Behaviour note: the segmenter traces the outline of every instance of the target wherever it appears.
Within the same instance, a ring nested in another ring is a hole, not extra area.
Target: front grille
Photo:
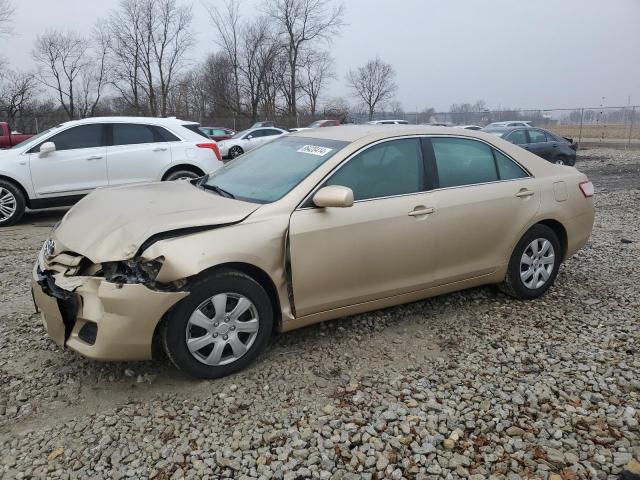
[[[84,257],[81,255],[70,252],[62,252],[60,254],[48,257],[43,254],[41,269],[47,271],[52,271],[56,273],[61,273],[66,276],[75,276],[80,270],[82,261]]]

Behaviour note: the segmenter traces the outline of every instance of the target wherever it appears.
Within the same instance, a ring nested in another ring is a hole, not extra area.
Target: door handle
[[[417,208],[413,210],[408,213],[409,216],[419,216],[431,214],[435,212],[435,208],[431,207],[427,208],[423,207],[424,208]]]
[[[515,194],[516,197],[523,198],[529,197],[535,195],[535,192],[530,190],[525,189],[521,189],[518,193]]]
[[[168,149],[165,147],[157,147],[152,150],[154,152],[165,151]]]
[[[102,159],[104,157],[100,156],[96,155],[97,156],[91,156],[86,159],[88,161],[93,161]]]

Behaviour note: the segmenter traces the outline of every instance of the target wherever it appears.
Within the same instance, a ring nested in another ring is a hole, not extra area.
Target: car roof
[[[374,124],[365,124],[361,125],[345,125],[338,127],[328,127],[321,129],[306,130],[290,133],[291,136],[324,139],[351,142],[366,138],[372,141],[381,139],[397,137],[407,135],[442,135],[465,136],[476,138],[486,138],[483,133],[478,133],[479,131],[459,129],[455,129],[447,127],[412,125],[397,125],[391,129],[384,125]]]
[[[181,120],[174,117],[167,118],[149,117],[121,116],[107,116],[103,117],[94,117],[77,120],[73,120],[63,123],[63,125],[79,125],[95,123],[137,123],[170,126],[195,125],[199,124],[193,121]]]

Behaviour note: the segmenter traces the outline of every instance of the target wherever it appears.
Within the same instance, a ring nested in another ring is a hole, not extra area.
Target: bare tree
[[[372,119],[378,105],[383,104],[391,99],[397,90],[397,86],[394,80],[395,76],[394,67],[377,57],[369,61],[363,66],[349,72],[347,76],[348,85],[352,89],[354,96],[360,99],[364,104],[368,111],[369,119]]]
[[[124,97],[129,105],[138,113],[144,103],[151,115],[166,116],[168,107],[168,97],[185,65],[187,53],[195,41],[190,28],[193,16],[191,6],[179,5],[177,0],[121,0],[119,9],[112,12],[105,26],[111,38],[108,51],[109,63],[113,72],[113,85]]]
[[[397,118],[401,116],[404,116],[404,110],[401,102],[397,100],[392,100],[389,104],[389,111],[393,116]]]
[[[240,71],[242,75],[242,88],[247,106],[247,110],[252,122],[257,119],[260,105],[264,99],[268,75],[274,64],[279,48],[278,43],[274,41],[273,35],[265,18],[260,17],[253,23],[246,26],[242,33],[242,45],[240,65]]]
[[[300,70],[300,77],[298,82],[307,99],[309,112],[313,120],[315,120],[319,97],[324,88],[326,88],[328,82],[335,77],[333,60],[328,52],[319,52],[311,51],[305,57]]]
[[[301,55],[305,48],[310,49],[314,42],[331,42],[333,36],[337,35],[344,24],[342,19],[344,11],[343,4],[335,5],[332,0],[265,0],[265,11],[275,22],[282,40],[283,46],[286,52],[288,65],[288,77],[286,98],[288,114],[294,118],[297,114],[298,75],[301,59]]]
[[[233,72],[233,105],[236,113],[240,113],[241,107],[240,82],[240,41],[241,21],[239,12],[240,0],[227,0],[223,9],[212,5],[207,7],[211,19],[218,33],[215,40],[225,54]]]
[[[98,66],[94,61],[92,45],[89,40],[72,32],[62,32],[54,30],[37,37],[33,55],[34,59],[39,65],[39,72],[38,79],[46,86],[54,90],[62,108],[70,119],[93,113],[100,98],[100,93],[104,85],[104,63],[98,60]]]
[[[15,7],[13,5],[10,0],[0,0],[0,37],[10,34],[12,32],[11,25],[10,25],[15,11]]]
[[[35,96],[37,92],[37,83],[32,73],[28,72],[10,71],[3,71],[0,86],[0,111],[4,112],[10,125],[15,125],[16,117],[22,113],[25,108]]]

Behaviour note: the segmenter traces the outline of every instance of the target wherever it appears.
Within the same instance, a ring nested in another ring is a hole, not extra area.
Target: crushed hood
[[[57,253],[63,250],[83,255],[95,263],[128,259],[132,257],[146,240],[156,234],[195,227],[216,226],[240,222],[257,209],[260,205],[222,197],[213,192],[196,187],[187,181],[176,181],[97,189],[79,202],[67,213],[53,233]]]

